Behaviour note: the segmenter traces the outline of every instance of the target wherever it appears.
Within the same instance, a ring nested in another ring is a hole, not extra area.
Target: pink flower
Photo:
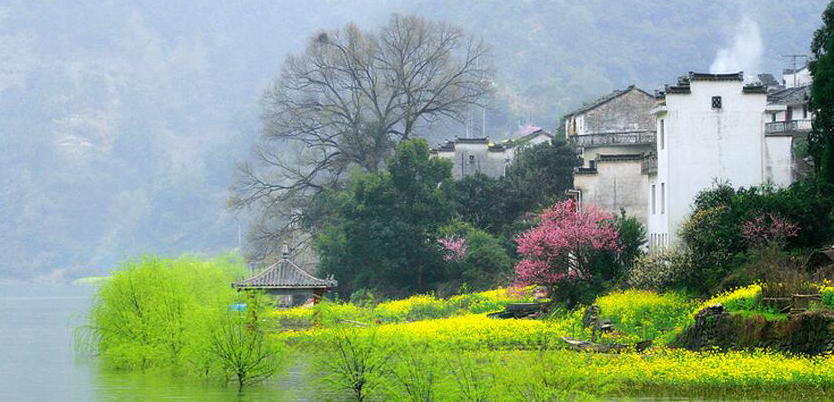
[[[780,217],[780,216],[770,213],[766,214],[762,214],[751,220],[746,221],[741,224],[741,228],[742,236],[748,243],[751,247],[763,247],[771,243],[782,244],[786,243],[787,239],[798,235],[799,226]]]
[[[444,260],[447,261],[460,261],[465,258],[467,251],[466,239],[462,238],[458,238],[457,236],[449,236],[449,237],[438,239],[438,242],[445,251]]]
[[[599,251],[620,252],[622,247],[617,230],[613,225],[613,216],[592,206],[579,210],[572,199],[558,203],[540,214],[541,223],[517,238],[518,252],[525,257],[515,267],[518,284],[534,284],[552,286],[566,280],[588,280],[591,276],[591,266],[594,254]]]

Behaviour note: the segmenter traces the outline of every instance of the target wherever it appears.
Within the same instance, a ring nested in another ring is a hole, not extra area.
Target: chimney
[[[282,258],[284,259],[288,259],[289,257],[289,247],[287,243],[285,243],[287,242],[283,243],[282,252]]]

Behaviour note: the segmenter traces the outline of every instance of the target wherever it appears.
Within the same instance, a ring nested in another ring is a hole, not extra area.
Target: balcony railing
[[[803,119],[801,120],[780,121],[774,122],[769,122],[765,124],[765,134],[777,134],[795,132],[806,132],[811,130],[812,119]]]
[[[653,174],[657,173],[658,163],[657,156],[652,154],[646,155],[642,161],[641,166],[641,174]]]
[[[655,143],[656,139],[656,134],[652,131],[634,131],[630,132],[622,132],[594,134],[576,135],[568,137],[577,146],[581,147],[604,146],[630,145],[649,144]]]

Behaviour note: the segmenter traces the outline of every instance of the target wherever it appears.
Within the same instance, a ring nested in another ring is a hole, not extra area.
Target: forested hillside
[[[453,23],[485,39],[493,48],[497,95],[486,115],[486,134],[492,137],[507,137],[522,122],[555,129],[562,114],[611,90],[633,84],[650,91],[691,70],[708,70],[720,49],[730,47],[745,16],[757,26],[762,56],[750,62],[764,72],[778,73],[787,63],[782,54],[807,52],[826,0],[793,1],[789,7],[778,1],[734,2],[600,1],[473,1],[415,0],[191,2],[65,1],[0,1],[0,280],[57,280],[102,273],[121,259],[143,253],[217,252],[238,247],[238,225],[246,226],[246,219],[227,212],[226,203],[236,161],[245,160],[258,133],[259,95],[279,72],[284,56],[300,50],[315,30],[336,28],[352,21],[365,28],[384,23],[392,12],[411,13]],[[422,134],[434,139],[463,134],[463,126]]]

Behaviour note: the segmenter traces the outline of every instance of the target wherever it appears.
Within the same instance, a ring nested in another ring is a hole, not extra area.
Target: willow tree
[[[240,165],[231,203],[232,208],[254,208],[259,212],[258,221],[251,233],[250,242],[267,246],[259,248],[261,256],[275,251],[267,245],[280,244],[288,229],[301,222],[308,203],[325,190],[338,188],[351,171],[377,172],[399,143],[417,135],[430,124],[439,120],[463,120],[466,111],[474,105],[481,105],[491,89],[487,46],[480,40],[451,25],[408,16],[393,15],[386,25],[374,31],[364,31],[351,24],[339,30],[319,32],[311,38],[303,52],[288,56],[274,85],[264,93],[262,101],[263,135],[254,152],[254,161]]]

